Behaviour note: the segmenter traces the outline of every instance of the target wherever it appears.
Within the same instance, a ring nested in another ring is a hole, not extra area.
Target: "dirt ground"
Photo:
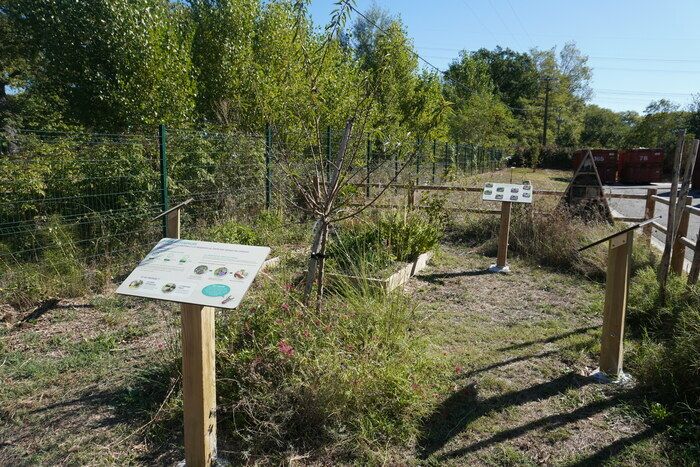
[[[666,465],[666,441],[631,410],[639,398],[634,385],[598,385],[589,375],[595,369],[601,319],[602,286],[572,276],[559,274],[512,259],[510,275],[483,274],[492,260],[460,245],[444,245],[433,264],[406,285],[422,317],[419,324],[454,368],[452,391],[438,395],[439,404],[421,427],[421,439],[415,449],[390,457],[389,463],[416,465],[597,465],[606,463]],[[146,301],[105,295],[83,300],[60,301],[0,330],[0,465],[100,465],[109,464],[170,465],[183,458],[180,419],[164,419],[159,409],[168,394],[177,390],[177,316],[173,307],[162,307]]]

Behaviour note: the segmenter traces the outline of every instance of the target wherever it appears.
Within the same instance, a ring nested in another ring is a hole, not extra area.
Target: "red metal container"
[[[624,183],[647,183],[660,182],[662,178],[664,158],[664,153],[663,149],[655,148],[637,148],[639,149],[621,150],[619,159],[620,163],[619,171],[620,173],[620,180]]]
[[[618,154],[617,150],[609,149],[590,149],[597,169],[602,182],[605,183],[615,183],[617,180],[619,161],[618,160]],[[582,149],[574,152],[573,159],[573,169],[576,170],[588,151],[588,149]]]

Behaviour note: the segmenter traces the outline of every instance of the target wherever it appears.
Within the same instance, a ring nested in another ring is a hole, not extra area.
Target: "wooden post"
[[[686,237],[688,230],[690,212],[686,209],[684,209],[680,217],[677,233],[674,242],[671,260],[671,270],[678,275],[682,275],[685,255],[685,245],[680,240],[681,237]],[[687,207],[692,204],[692,197],[686,195],[685,200],[678,200]]]
[[[176,209],[166,214],[166,237],[169,238],[180,239],[180,209]]]
[[[213,465],[216,458],[216,418],[215,373],[215,319],[214,308],[197,305],[181,304],[182,336],[182,353],[184,425],[185,463],[187,467],[201,467]]]
[[[614,378],[618,377],[622,369],[623,359],[623,345],[624,325],[627,301],[629,274],[634,233],[632,231],[612,238],[609,242],[605,302],[604,307],[603,326],[601,338],[600,370],[609,376]]]
[[[658,190],[655,188],[647,189],[647,196],[646,201],[644,219],[648,220],[654,217],[656,201],[653,196],[657,195]],[[650,224],[643,227],[643,233],[648,244],[651,240],[653,226]]]
[[[415,189],[413,184],[410,180],[407,187],[407,205],[409,210],[413,210],[415,205]]]
[[[185,303],[180,304],[181,316],[182,361],[185,461],[187,467],[213,466],[217,456],[216,437],[216,396],[215,351],[215,308]],[[165,213],[167,238],[180,239],[180,209],[192,201],[190,199]]]
[[[700,230],[699,228],[696,243],[696,247],[694,251],[692,263],[689,273],[688,278],[688,284],[693,284],[697,283],[700,275]]]
[[[503,269],[506,265],[509,236],[511,212],[512,202],[502,202],[501,213],[501,220],[499,232],[498,249],[498,253],[496,266]]]

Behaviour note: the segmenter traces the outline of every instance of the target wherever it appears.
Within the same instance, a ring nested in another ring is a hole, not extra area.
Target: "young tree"
[[[316,219],[305,285],[305,302],[309,302],[314,283],[316,284],[316,306],[320,308],[322,303],[325,260],[325,254],[331,226],[340,221],[354,217],[368,208],[382,195],[410,163],[417,152],[422,138],[434,127],[441,117],[441,109],[432,105],[430,99],[414,100],[413,105],[422,105],[420,109],[412,108],[410,114],[419,120],[421,133],[415,133],[408,129],[407,114],[400,115],[401,102],[397,86],[400,79],[405,79],[407,87],[420,82],[416,74],[416,64],[410,58],[406,42],[401,39],[400,31],[395,26],[380,30],[376,38],[376,62],[352,76],[354,80],[343,81],[341,92],[352,97],[352,105],[342,117],[345,121],[343,134],[337,149],[330,161],[323,144],[323,100],[312,98],[316,95],[324,96],[333,83],[323,80],[320,72],[335,56],[332,51],[339,47],[341,33],[346,19],[354,8],[349,1],[340,1],[318,48],[304,47],[295,59],[304,65],[307,79],[304,90],[311,97],[300,101],[303,105],[290,109],[290,117],[298,119],[301,124],[298,130],[301,135],[283,135],[281,141],[300,140],[312,141],[301,156],[297,148],[286,145],[276,149],[277,160],[301,201],[295,205]],[[397,160],[401,166],[388,185],[358,207],[348,205],[347,187],[354,181],[363,181],[368,168],[361,166],[365,156],[366,134],[378,121],[391,128],[392,137],[384,146],[384,155]],[[398,122],[387,122],[376,116],[388,105],[394,106],[392,111],[402,119]],[[424,79],[428,89],[427,96],[434,95],[434,86],[429,79]],[[413,87],[413,99],[418,91]],[[284,131],[289,132],[291,128],[287,126]],[[303,18],[300,22],[302,28],[304,24]]]

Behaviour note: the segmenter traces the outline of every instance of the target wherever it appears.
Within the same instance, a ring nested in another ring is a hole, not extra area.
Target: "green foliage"
[[[137,125],[188,121],[192,115],[194,88],[191,77],[190,36],[183,7],[164,0],[122,0],[109,2],[49,0],[33,1],[18,0],[9,4],[6,11],[18,29],[27,31],[29,38],[28,51],[37,51],[42,72],[37,81],[37,91],[58,96],[67,103],[67,117],[95,128],[124,128],[130,125]]]
[[[361,291],[349,289],[340,296],[329,298],[322,312],[298,306],[296,293],[267,282],[253,302],[256,306],[244,307],[217,326],[217,393],[220,407],[234,415],[222,419],[223,426],[237,445],[237,450],[255,456],[268,455],[288,449],[303,451],[329,446],[340,455],[360,456],[387,443],[409,444],[417,433],[420,421],[430,411],[430,395],[443,381],[444,367],[428,348],[426,339],[414,331],[414,312],[407,299],[397,296],[366,295]]]
[[[584,118],[584,126],[581,136],[580,145],[595,148],[619,148],[623,146],[628,137],[631,128],[624,120],[622,114],[594,105],[590,105],[586,107]]]
[[[327,250],[327,254],[331,259],[330,263],[331,268],[348,274],[373,276],[389,266],[396,260],[386,246],[380,231],[374,224],[365,222],[358,222],[341,229],[340,234],[335,237]]]
[[[668,282],[668,289],[665,302],[660,301],[659,287],[654,270],[648,267],[633,278],[629,296],[628,319],[633,332],[642,336],[642,341],[633,352],[630,365],[635,376],[658,397],[660,401],[669,403],[677,417],[694,420],[696,424],[700,422],[700,343],[700,286],[686,286],[684,277],[671,276]]]
[[[208,229],[203,236],[207,240],[217,242],[238,244],[257,245],[261,244],[259,237],[255,231],[251,227],[232,220],[231,220]]]
[[[14,264],[4,262],[0,263],[0,298],[4,302],[20,308],[31,306],[45,299],[56,297],[65,298],[81,296],[90,291],[91,287],[103,286],[109,276],[99,273],[91,273],[83,262],[75,241],[75,232],[60,222],[58,217],[50,219],[46,228],[41,230],[43,235],[38,240],[41,255],[40,261]]]
[[[371,276],[387,268],[395,261],[408,262],[413,261],[421,254],[435,249],[442,235],[441,217],[427,218],[421,214],[403,211],[387,215],[382,215],[378,219],[360,220],[341,226],[339,233],[329,246],[327,253],[331,259],[330,266],[346,274],[361,276]]]
[[[379,219],[378,228],[387,247],[398,261],[414,261],[420,254],[436,249],[443,232],[440,227],[419,213],[406,211],[399,211],[384,216]]]

